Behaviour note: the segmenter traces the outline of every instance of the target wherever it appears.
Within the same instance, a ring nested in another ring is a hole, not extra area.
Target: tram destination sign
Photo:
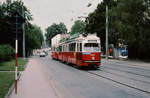
[[[89,43],[96,43],[98,41],[96,40],[88,40]]]

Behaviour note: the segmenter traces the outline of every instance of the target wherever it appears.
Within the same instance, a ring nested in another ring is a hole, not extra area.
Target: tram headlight
[[[94,56],[93,58],[92,56],[92,60],[95,60]]]

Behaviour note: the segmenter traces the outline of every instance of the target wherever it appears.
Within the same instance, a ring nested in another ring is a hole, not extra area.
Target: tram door
[[[77,58],[76,56],[77,61],[77,65],[81,65],[82,61],[82,43],[77,43],[77,53],[76,51]]]

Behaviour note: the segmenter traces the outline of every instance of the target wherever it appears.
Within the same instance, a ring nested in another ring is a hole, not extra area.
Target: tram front
[[[83,65],[91,67],[94,67],[99,68],[101,63],[101,51],[100,38],[95,35],[91,35],[87,36],[87,37],[83,42],[82,59]]]

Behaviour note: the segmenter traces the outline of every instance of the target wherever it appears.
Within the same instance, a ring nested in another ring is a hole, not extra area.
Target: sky
[[[99,4],[101,0],[22,0],[27,7],[30,11],[33,16],[33,21],[31,23],[35,24],[41,27],[41,28],[44,34],[46,28],[54,23],[58,23],[63,22],[67,27],[68,31],[70,31],[72,24],[73,26],[74,21],[80,19],[77,17],[84,16],[82,17],[87,17],[89,13],[94,11],[96,9],[98,2]],[[90,3],[92,3],[93,4],[89,7],[86,6]],[[5,0],[0,0],[1,1],[7,1]],[[85,18],[81,19],[84,20],[84,19]]]

